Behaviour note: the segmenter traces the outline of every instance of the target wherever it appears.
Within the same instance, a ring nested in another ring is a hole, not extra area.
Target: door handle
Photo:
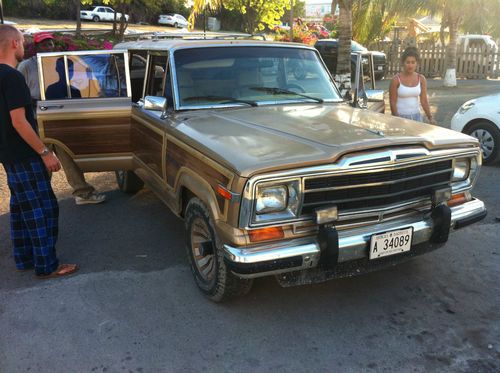
[[[41,111],[45,111],[51,109],[60,109],[64,108],[64,105],[43,105],[39,107]]]

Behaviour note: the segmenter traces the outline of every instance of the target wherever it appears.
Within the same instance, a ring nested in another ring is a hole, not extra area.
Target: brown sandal
[[[47,279],[60,277],[68,275],[75,273],[78,269],[78,266],[75,264],[60,264],[57,268],[56,270],[49,274],[43,275],[38,275],[37,278],[42,279]]]

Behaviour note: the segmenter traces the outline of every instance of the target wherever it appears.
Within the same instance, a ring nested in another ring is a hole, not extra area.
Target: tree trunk
[[[341,88],[343,87],[346,92],[340,92],[344,95],[350,90],[351,84],[351,51],[352,29],[352,0],[339,0],[340,12],[339,10],[338,31],[338,50],[335,79]]]
[[[457,85],[456,78],[457,50],[457,45],[459,28],[461,20],[461,16],[459,14],[455,14],[454,10],[449,10],[449,14],[447,18],[448,22],[449,32],[450,37],[449,42],[446,48],[446,52],[445,63],[446,71],[444,79],[444,85],[449,87]]]
[[[78,39],[81,35],[81,19],[80,15],[81,7],[81,1],[79,0],[75,0],[76,6],[76,36]]]
[[[113,22],[112,36],[115,37],[116,37],[117,25],[117,11],[115,10]]]
[[[128,8],[123,2],[122,4],[120,12],[121,14],[119,32],[119,37],[122,42],[123,40],[124,34],[128,26],[128,22],[126,20],[125,14],[130,11],[129,10]]]
[[[338,2],[337,0],[332,0],[331,5],[331,12],[332,18],[335,14]]]

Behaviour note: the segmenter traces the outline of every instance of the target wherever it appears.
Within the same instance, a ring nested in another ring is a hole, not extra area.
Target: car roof
[[[256,46],[271,47],[269,46],[279,47],[298,48],[316,50],[308,45],[298,43],[280,42],[253,40],[225,40],[203,39],[170,39],[168,40],[146,40],[132,41],[120,43],[114,46],[114,49],[139,50],[147,50],[164,51],[194,47],[207,47],[230,46]]]

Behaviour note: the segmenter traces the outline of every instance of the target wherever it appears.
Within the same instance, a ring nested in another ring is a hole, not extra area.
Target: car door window
[[[143,92],[147,60],[147,51],[129,51],[129,63],[130,77],[132,96],[132,102],[138,102],[143,96]]]
[[[167,56],[163,55],[150,55],[150,63],[148,69],[148,76],[146,82],[146,96],[163,96],[164,91],[165,75],[165,70],[167,63]]]
[[[43,81],[43,91],[45,100],[72,99],[80,98],[85,99],[109,97],[128,97],[128,93],[125,66],[125,55],[122,53],[78,53],[78,54],[54,56],[39,56],[42,67]]]

